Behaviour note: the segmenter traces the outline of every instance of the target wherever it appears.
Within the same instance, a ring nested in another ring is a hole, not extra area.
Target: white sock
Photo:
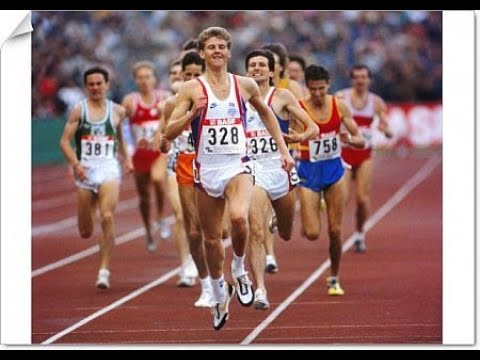
[[[227,285],[224,279],[224,278],[223,274],[219,279],[211,279],[211,283],[213,290],[213,294],[214,302],[220,303],[224,303],[226,299],[227,295],[227,288],[226,290]]]
[[[354,236],[355,239],[360,239],[358,240],[364,241],[365,235],[366,234],[362,231],[363,232],[355,231]]]
[[[233,253],[232,270],[232,271],[237,278],[237,275],[242,275],[245,273],[244,264],[245,255],[244,255],[240,257]]]
[[[201,279],[200,278],[201,288],[202,288],[202,292],[207,291],[211,291],[212,287],[211,279],[210,276],[205,277],[207,278]]]

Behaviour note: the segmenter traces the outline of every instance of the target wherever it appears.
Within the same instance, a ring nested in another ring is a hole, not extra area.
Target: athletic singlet
[[[372,148],[372,137],[371,126],[373,122],[375,114],[374,103],[375,96],[372,92],[368,92],[366,105],[362,109],[358,109],[354,107],[351,96],[351,91],[353,91],[351,88],[343,90],[344,100],[346,104],[349,108],[355,121],[359,128],[360,133],[362,134],[366,142],[366,148]],[[353,147],[348,145],[343,146],[358,150],[364,150],[362,149],[357,149]]]
[[[193,140],[196,154],[196,160],[199,165],[205,166],[220,167],[238,161],[243,162],[246,156],[245,112],[246,113],[245,103],[241,97],[237,77],[229,73],[229,92],[228,97],[224,100],[219,100],[214,94],[210,86],[203,75],[197,78],[207,99],[206,109],[202,111],[200,115],[193,120],[192,125]]]
[[[106,99],[106,113],[103,119],[97,122],[90,121],[87,99],[84,99],[81,103],[81,119],[75,135],[76,150],[77,158],[84,163],[98,163],[116,158],[117,150],[117,133],[113,121],[113,101]]]
[[[253,160],[259,161],[274,160],[280,160],[280,155],[277,144],[268,131],[265,125],[258,114],[251,106],[247,106],[246,116],[247,120],[246,126],[248,143],[247,147],[248,151],[248,156]],[[272,102],[276,89],[272,86],[267,93],[264,100],[267,105],[273,110],[272,106]],[[289,121],[282,119],[275,114],[280,127],[283,133],[288,134]]]
[[[326,120],[322,120],[318,119],[312,114],[303,101],[299,101],[301,105],[314,121],[320,131],[319,135],[314,139],[302,142],[300,146],[300,158],[303,160],[308,160],[311,162],[315,162],[328,160],[340,157],[341,151],[341,145],[339,136],[341,123],[341,117],[338,109],[336,100],[334,96],[332,96],[331,112],[329,116]]]

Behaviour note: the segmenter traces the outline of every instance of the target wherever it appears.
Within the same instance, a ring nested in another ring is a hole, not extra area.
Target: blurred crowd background
[[[153,61],[156,65],[161,87],[168,88],[168,69],[171,62],[176,59],[183,43],[190,38],[195,38],[202,29],[211,26],[224,26],[232,35],[232,58],[229,71],[244,75],[244,58],[249,51],[270,42],[282,42],[290,53],[304,57],[308,65],[312,63],[321,64],[330,70],[332,77],[332,92],[349,85],[349,68],[356,63],[364,63],[371,68],[373,75],[372,89],[389,102],[442,101],[442,13],[438,11],[201,11],[159,11],[55,11],[33,11],[32,16],[33,33],[32,42],[32,112],[34,119],[64,116],[71,106],[84,97],[82,86],[82,73],[88,66],[100,64],[109,68],[112,74],[110,98],[120,103],[122,96],[135,88],[130,70],[134,62],[145,59]]]

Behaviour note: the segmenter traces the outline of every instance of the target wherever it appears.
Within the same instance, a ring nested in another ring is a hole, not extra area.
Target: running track
[[[88,240],[79,239],[76,228],[74,188],[64,166],[41,167],[33,170],[32,185],[32,269],[32,343],[109,344],[401,344],[407,343],[440,344],[442,331],[441,247],[442,179],[441,152],[399,158],[387,153],[375,158],[372,207],[366,254],[355,254],[350,250],[354,210],[351,201],[346,211],[343,232],[345,253],[342,259],[341,282],[346,293],[345,297],[335,298],[326,296],[325,278],[328,273],[327,239],[324,225],[322,239],[314,243],[301,238],[298,213],[293,238],[288,244],[277,239],[276,248],[281,272],[267,277],[271,310],[263,312],[241,307],[235,298],[232,302],[230,320],[220,332],[212,330],[211,317],[207,309],[197,309],[192,306],[199,293],[199,288],[181,289],[175,287],[179,265],[172,241],[160,241],[158,252],[152,255],[145,251],[132,178],[126,178],[122,186],[121,203],[116,216],[117,241],[121,243],[115,250],[112,267],[111,289],[103,293],[94,287],[98,262],[95,237]],[[231,247],[227,251],[227,264],[231,258]],[[96,236],[100,229],[97,222]]]

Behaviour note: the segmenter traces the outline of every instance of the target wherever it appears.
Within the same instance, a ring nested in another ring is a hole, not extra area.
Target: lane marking
[[[166,282],[176,275],[180,273],[182,267],[178,267],[164,275],[134,291],[83,319],[80,321],[65,329],[41,343],[43,345],[51,344],[59,339],[92,321],[101,316],[117,308],[129,301],[139,296],[153,288],[157,286]],[[224,243],[225,248],[228,248],[231,244],[231,239],[227,239]]]
[[[99,252],[99,248],[98,244],[64,258],[54,262],[32,271],[32,278],[33,278],[51,271],[73,263]],[[145,235],[145,228],[141,227],[120,236],[115,239],[115,245],[117,246],[135,239],[141,236]],[[170,216],[165,219],[168,225],[172,225],[176,222],[174,216]],[[153,231],[156,231],[157,227],[153,226]]]
[[[365,230],[368,231],[373,227],[407,196],[410,192],[427,178],[436,167],[440,164],[442,160],[441,156],[436,156],[432,158],[418,170],[416,174],[412,177],[391,197],[369,218],[365,225]],[[240,344],[247,345],[253,341],[276,319],[299,297],[330,267],[330,260],[327,260],[316,270],[282,303],[245,338]],[[354,243],[354,237],[352,234],[343,245],[342,252],[346,252]]]

